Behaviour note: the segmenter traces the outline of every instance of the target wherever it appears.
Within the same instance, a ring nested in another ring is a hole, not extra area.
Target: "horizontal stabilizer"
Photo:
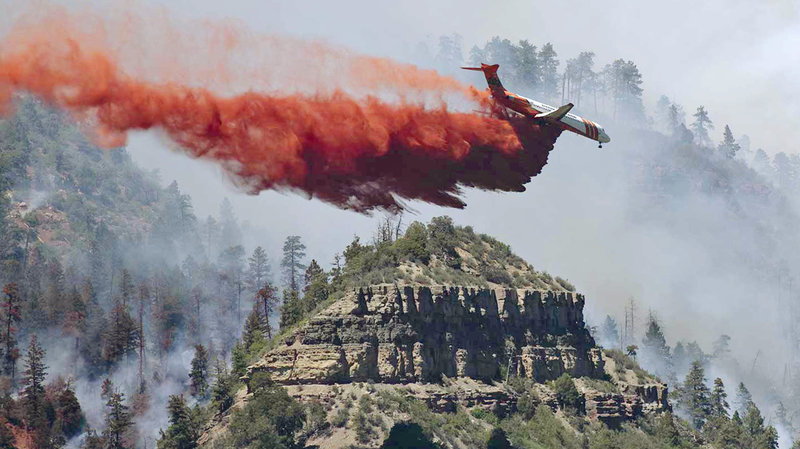
[[[461,67],[461,69],[477,71],[483,71],[483,68],[479,67]]]
[[[552,111],[546,113],[542,113],[535,115],[535,119],[543,119],[553,121],[557,121],[567,115],[574,106],[571,102]]]

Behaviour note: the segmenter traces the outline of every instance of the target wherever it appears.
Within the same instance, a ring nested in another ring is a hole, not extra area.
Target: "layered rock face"
[[[600,377],[603,372],[602,352],[596,348],[583,320],[584,296],[568,292],[521,290],[497,290],[451,287],[432,290],[428,287],[379,285],[354,292],[310,319],[250,369],[268,372],[275,381],[284,384],[325,384],[369,381],[389,383],[438,382],[443,376],[470,378],[487,381],[508,375],[526,377],[541,381],[556,378],[565,372],[575,376]]]
[[[604,393],[596,391],[584,392],[586,412],[589,417],[597,419],[612,427],[616,427],[626,421],[634,420],[638,417],[647,414],[664,412],[671,410],[668,400],[668,391],[665,384],[630,385],[620,385],[621,393]]]

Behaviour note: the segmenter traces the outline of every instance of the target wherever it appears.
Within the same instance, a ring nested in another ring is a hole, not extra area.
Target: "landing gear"
[[[602,149],[603,147],[602,148],[602,143],[599,143],[598,148]]]

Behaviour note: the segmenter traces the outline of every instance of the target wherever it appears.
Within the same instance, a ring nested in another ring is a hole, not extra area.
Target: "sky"
[[[332,2],[235,0],[223,2],[200,0],[173,0],[166,2],[150,0],[181,15],[199,18],[223,18],[244,23],[256,32],[288,34],[338,43],[365,53],[408,60],[419,41],[433,41],[437,35],[457,33],[463,37],[465,50],[496,35],[514,40],[526,39],[537,45],[551,41],[562,58],[574,57],[581,51],[594,51],[601,65],[618,58],[635,61],[644,75],[646,102],[652,106],[661,94],[666,94],[692,114],[698,105],[706,105],[720,133],[725,123],[729,123],[737,135],[745,134],[770,153],[787,150],[800,139],[800,129],[795,124],[800,108],[800,79],[796,76],[800,61],[797,49],[800,42],[800,4],[789,0],[748,1],[744,0],[675,1],[573,0],[554,2],[534,2],[523,0],[505,0],[501,2],[439,0],[434,2],[415,0],[399,2],[348,0]]]

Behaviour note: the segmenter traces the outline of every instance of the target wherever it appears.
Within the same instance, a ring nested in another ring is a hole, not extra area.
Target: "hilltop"
[[[640,425],[661,426],[666,422],[692,433],[672,417],[666,386],[622,353],[598,348],[583,320],[584,298],[566,281],[537,270],[512,252],[508,244],[453,224],[448,217],[439,217],[426,224],[414,221],[402,235],[389,234],[387,222],[380,226],[373,244],[363,245],[357,238],[344,251],[345,264],[334,269],[329,298],[316,305],[264,346],[243,347],[252,362],[236,371],[244,383],[230,401],[231,407],[217,410],[200,439],[204,447],[230,447],[243,437],[240,420],[266,411],[259,395],[283,391],[313,414],[314,424],[304,428],[299,441],[320,448],[377,448],[394,433],[412,430],[416,436],[448,448],[482,447],[495,427],[505,429],[515,447],[552,447],[552,441],[561,440],[564,447],[580,447],[581,438],[594,438],[606,431]],[[652,438],[633,427],[613,438]]]
[[[343,271],[352,286],[386,283],[398,283],[420,285],[465,285],[486,288],[521,288],[560,291],[574,291],[574,287],[564,279],[539,271],[512,252],[509,246],[486,234],[478,234],[469,226],[456,226],[448,216],[434,218],[427,224],[416,222],[410,224],[401,236],[390,221],[381,225],[372,244],[364,246],[357,237],[343,252],[346,263]]]

